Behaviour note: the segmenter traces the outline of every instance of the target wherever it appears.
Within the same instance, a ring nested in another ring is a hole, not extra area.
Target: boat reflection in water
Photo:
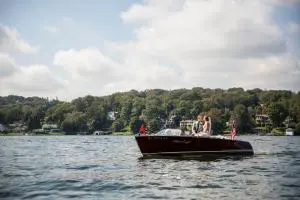
[[[252,155],[244,156],[246,155],[219,155],[215,154],[193,155],[189,155],[171,156],[161,155],[157,154],[159,155],[154,155],[142,156],[137,159],[140,161],[142,161],[154,159],[170,159],[180,161],[185,160],[189,161],[190,160],[202,162],[209,162],[225,160],[238,161],[240,161],[246,159],[252,158]]]
[[[223,157],[235,155],[242,156],[252,156],[254,153],[253,149],[250,143],[246,141],[234,140],[221,136],[202,136],[182,135],[181,130],[177,129],[163,129],[157,133],[149,135],[145,134],[139,134],[135,135],[136,141],[143,156],[143,158],[148,157],[162,157],[167,158],[171,157],[190,158],[207,158],[219,156]]]

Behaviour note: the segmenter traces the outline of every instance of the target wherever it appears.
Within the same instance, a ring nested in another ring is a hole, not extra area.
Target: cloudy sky
[[[200,87],[217,88],[243,87],[247,89],[257,88],[268,89],[286,89],[296,91],[300,91],[300,0],[141,0],[30,0],[0,0],[0,96],[12,94],[27,96],[38,96],[70,100],[80,96],[91,95],[100,96],[133,89],[140,90],[156,88],[168,89]]]

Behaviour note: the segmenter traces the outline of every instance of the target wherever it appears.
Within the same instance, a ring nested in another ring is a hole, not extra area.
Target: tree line
[[[272,122],[271,128],[284,126],[283,122],[289,115],[290,119],[289,127],[300,130],[300,93],[286,90],[263,90],[259,89],[245,90],[242,88],[218,89],[212,89],[196,87],[191,89],[178,89],[174,90],[152,89],[141,91],[132,90],[127,92],[121,92],[110,95],[98,97],[89,95],[77,98],[69,102],[37,97],[25,97],[13,95],[0,97],[0,123],[7,125],[18,122],[25,124],[29,131],[41,128],[42,124],[46,123],[51,124],[56,124],[69,135],[78,132],[86,132],[91,133],[96,130],[127,131],[131,131],[135,129],[137,122],[144,121],[149,132],[155,132],[162,128],[166,121],[172,117],[175,127],[179,127],[180,121],[186,119],[195,119],[198,114],[207,115],[211,116],[212,120],[212,130],[217,133],[228,130],[226,123],[235,118],[238,132],[243,133],[252,133],[259,124],[256,124],[255,117],[259,114],[268,114]],[[109,113],[114,115],[114,119],[109,117]]]

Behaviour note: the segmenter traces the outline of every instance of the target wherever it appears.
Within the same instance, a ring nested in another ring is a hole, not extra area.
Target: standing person
[[[145,135],[146,134],[146,130],[144,124],[142,123],[139,130],[139,134],[144,134]]]
[[[236,127],[235,120],[233,120],[232,123],[232,128],[231,126],[232,129],[231,134],[231,138],[233,141],[236,135]]]
[[[203,119],[202,115],[199,114],[197,117],[197,121],[193,123],[192,132],[193,134],[197,134],[201,132],[203,129]]]

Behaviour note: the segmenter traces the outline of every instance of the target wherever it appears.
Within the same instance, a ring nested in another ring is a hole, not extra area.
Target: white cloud
[[[58,33],[59,32],[59,28],[55,26],[47,25],[49,26],[44,26],[43,28],[44,30],[49,32],[52,33]]]
[[[63,67],[66,71],[74,77],[89,77],[87,78],[94,77],[100,77],[103,81],[117,76],[118,68],[118,64],[108,57],[102,54],[99,49],[91,48],[87,48],[77,51],[73,49],[58,51],[54,56],[53,64],[59,66]]]
[[[16,70],[15,63],[14,59],[12,58],[7,54],[0,53],[0,78],[1,78],[5,77],[10,76],[15,73]]]
[[[4,26],[0,25],[0,52],[12,53],[12,52],[31,53],[37,53],[40,47],[32,46],[26,41],[21,38],[19,33],[15,28],[11,28],[7,26]]]
[[[163,18],[168,17],[169,14],[172,14],[172,12],[175,12],[180,9],[184,2],[184,0],[163,0],[165,1],[157,0],[148,0],[143,2],[145,2],[145,4],[134,4],[126,11],[121,13],[121,17],[124,22],[128,23],[145,22],[149,20],[150,19],[159,19]]]
[[[262,61],[261,59],[254,59],[248,60],[245,64],[245,68],[249,70],[247,74],[248,74],[249,78],[248,79],[243,76],[239,76],[235,77],[236,80],[246,87],[253,88],[259,86],[262,88],[263,86],[267,86],[267,88],[278,89],[291,89],[299,90],[299,86],[300,82],[299,78],[300,76],[300,70],[297,65],[297,63],[293,62],[289,55],[285,55],[274,57],[270,57]],[[254,68],[251,66],[257,66]]]
[[[58,95],[66,99],[70,100],[70,99],[89,94],[96,95],[103,95],[106,93],[112,93],[117,91],[113,88],[110,87],[113,85],[117,87],[126,75],[126,70],[118,63],[102,53],[100,50],[93,48],[84,48],[86,49],[76,50],[72,49],[66,50],[61,50],[55,53],[53,63],[57,69],[60,69],[63,73],[67,74],[66,78],[68,79],[69,84],[67,88],[62,92]]]
[[[67,85],[67,82],[56,76],[51,72],[47,66],[41,65],[19,66],[16,64],[13,58],[6,54],[0,54],[0,67],[1,71],[0,78],[0,95],[16,94],[28,96],[29,95],[50,95],[54,92],[58,91]]]
[[[40,92],[44,93],[42,92],[56,91],[57,89],[61,89],[62,86],[63,88],[64,82],[58,78],[53,74],[52,73],[47,66],[41,65],[29,65],[31,66],[24,67],[20,67],[18,73],[15,74],[7,83],[11,83],[13,87],[21,92],[23,91]]]
[[[53,64],[62,68],[69,74],[69,86],[66,94],[70,97],[82,96],[87,94],[102,95],[120,91],[127,91],[131,89],[136,89],[140,90],[154,88],[172,89],[185,87],[189,88],[197,86],[216,88],[242,87],[249,88],[288,89],[299,90],[300,81],[298,77],[300,72],[287,52],[286,43],[282,34],[271,18],[273,8],[271,2],[253,1],[201,1],[192,0],[164,1],[149,0],[141,4],[134,4],[120,15],[125,24],[130,23],[135,27],[133,31],[135,39],[125,43],[108,42],[109,53],[118,55],[118,62],[98,49],[88,48],[77,50],[72,49],[59,51],[55,54]]]
[[[239,86],[243,87],[280,88],[299,90],[300,81],[293,75],[299,72],[299,68],[294,68],[291,59],[287,58],[286,41],[278,27],[271,18],[274,6],[279,1],[265,2],[256,0],[252,1],[198,1],[194,0],[178,1],[176,6],[172,1],[165,1],[161,5],[159,1],[148,0],[141,4],[135,4],[120,14],[123,22],[135,24],[134,33],[137,39],[118,46],[117,50],[124,52],[124,65],[136,72],[134,81],[138,87],[143,86],[165,88],[170,88],[177,83],[183,87],[203,86],[208,87],[226,87]],[[280,81],[275,77],[281,77]],[[265,70],[261,71],[262,65]],[[250,73],[256,71],[260,73]]]
[[[263,1],[257,0],[246,1],[230,0],[226,1],[222,0],[178,0],[172,1],[146,0],[141,4],[136,3],[119,14],[125,26],[131,25],[134,39],[123,42],[108,42],[109,53],[104,49],[90,48],[58,50],[54,56],[51,71],[45,66],[37,66],[19,67],[12,61],[6,61],[5,66],[14,66],[18,69],[6,70],[10,67],[4,67],[11,78],[4,82],[12,89],[22,91],[41,91],[38,86],[45,85],[50,94],[70,99],[88,94],[97,95],[105,95],[120,91],[126,91],[132,89],[140,90],[154,88],[172,89],[185,87],[189,88],[197,86],[215,88],[241,87],[248,88],[287,89],[300,90],[300,69],[294,63],[299,62],[299,58],[292,58],[286,44],[286,39],[279,28],[272,19],[275,5],[284,1],[274,0]],[[18,79],[25,81],[37,81],[36,89],[33,84],[16,85]],[[67,18],[61,21],[66,24],[75,25],[73,20]],[[54,72],[65,77],[68,81],[66,82],[54,76]],[[293,31],[298,29],[295,25],[288,25]],[[43,80],[32,74],[41,74],[38,77],[48,77]],[[65,88],[59,91],[54,88]],[[64,27],[57,26],[60,31]]]
[[[137,40],[133,46],[142,52],[149,54],[156,54],[176,57],[183,54],[189,56],[196,54],[196,56],[207,57],[243,55],[257,54],[258,49],[262,54],[267,51],[281,52],[284,51],[284,42],[280,37],[280,33],[276,26],[270,22],[268,15],[270,11],[268,7],[264,5],[257,5],[250,2],[239,3],[235,2],[231,3],[220,1],[186,1],[180,11],[176,11],[161,18],[150,17],[147,22],[135,29]],[[162,9],[155,8],[149,5],[148,9],[155,13],[160,13]],[[136,14],[130,19],[139,21],[139,10],[135,9]],[[133,13],[130,7],[127,13]],[[252,9],[257,9],[254,14]],[[126,11],[123,15],[127,15]]]

